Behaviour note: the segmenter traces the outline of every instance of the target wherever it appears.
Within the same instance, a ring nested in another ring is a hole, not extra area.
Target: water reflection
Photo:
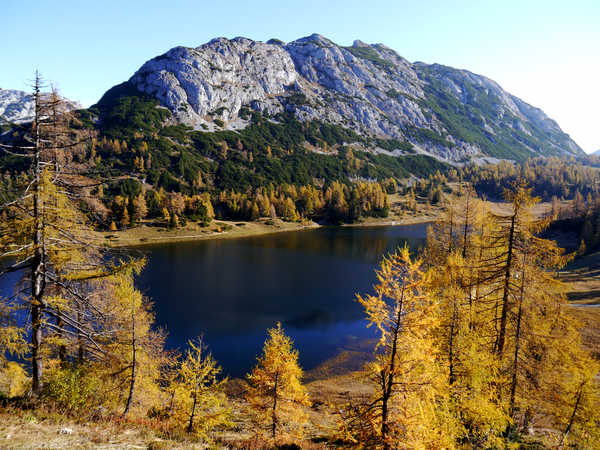
[[[243,239],[164,244],[144,248],[150,261],[138,284],[155,302],[158,322],[169,331],[168,346],[182,347],[188,339],[203,332],[215,356],[231,376],[239,376],[250,369],[265,337],[265,329],[280,321],[295,340],[304,366],[310,368],[336,352],[350,338],[371,336],[372,330],[366,330],[361,307],[354,301],[356,292],[368,292],[375,281],[373,270],[382,256],[407,242],[413,249],[423,244],[425,225],[363,228],[329,228],[277,234]]]
[[[413,250],[424,244],[426,225],[362,228],[325,228],[240,239],[161,244],[142,248],[149,258],[148,264],[137,284],[155,303],[157,322],[169,331],[167,346],[183,348],[187,340],[203,333],[210,348],[227,373],[238,377],[250,370],[265,338],[267,328],[280,321],[295,340],[303,367],[310,369],[357,339],[371,337],[374,331],[366,329],[362,309],[355,299],[356,292],[369,292],[376,279],[373,270],[382,256],[407,242]],[[0,296],[12,297],[21,274],[14,274],[0,278]]]

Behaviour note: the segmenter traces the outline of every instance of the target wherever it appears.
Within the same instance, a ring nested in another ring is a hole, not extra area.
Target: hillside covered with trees
[[[242,131],[200,132],[181,125],[170,125],[170,111],[158,107],[158,102],[124,85],[107,93],[95,107],[77,112],[70,118],[69,125],[74,144],[68,163],[77,169],[77,175],[85,180],[84,199],[91,214],[98,216],[104,229],[129,227],[143,219],[164,219],[173,226],[175,215],[180,223],[189,220],[205,223],[214,217],[234,220],[276,216],[289,220],[304,218],[328,222],[352,222],[363,216],[386,216],[388,208],[385,194],[396,192],[398,181],[412,175],[423,176],[448,170],[448,166],[430,157],[415,154],[399,157],[354,150],[351,144],[366,140],[348,129],[315,121],[303,123],[288,115],[268,118],[256,112],[245,111],[253,124]],[[25,173],[23,161],[5,152],[0,159],[3,185],[9,190],[20,182]],[[5,144],[16,143],[27,133],[27,127],[17,126],[11,133],[3,135]],[[410,144],[381,141],[377,145],[390,147],[400,145],[410,151]]]

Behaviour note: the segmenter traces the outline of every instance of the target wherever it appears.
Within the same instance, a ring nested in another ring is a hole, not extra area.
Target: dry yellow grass
[[[573,306],[571,313],[582,323],[581,333],[584,346],[593,354],[596,359],[600,359],[600,307],[596,306]]]
[[[202,444],[189,441],[180,442],[162,439],[150,429],[132,424],[121,424],[114,422],[106,421],[95,423],[79,423],[73,419],[63,418],[59,416],[45,417],[40,412],[22,411],[1,411],[0,416],[0,448],[15,449],[47,448],[82,449],[102,448],[106,449],[163,448],[173,449],[182,448],[205,448]]]
[[[294,231],[319,227],[313,222],[298,223],[294,222],[286,222],[276,218],[271,224],[266,218],[255,222],[237,221],[213,221],[208,227],[203,227],[191,222],[184,227],[171,230],[148,222],[132,229],[113,232],[97,232],[96,234],[99,240],[113,247],[134,246],[159,243],[191,241],[213,239],[229,239],[267,234],[288,231]]]
[[[559,278],[567,285],[567,295],[570,301],[572,307],[571,311],[576,318],[581,321],[582,325],[581,331],[584,345],[598,358],[600,358],[600,252],[596,252],[585,256],[572,261],[561,274],[560,272]]]
[[[550,213],[553,205],[549,202],[540,202],[533,206],[531,210],[532,214],[536,217],[541,217]],[[510,204],[503,202],[488,202],[488,205],[490,205],[491,212],[502,215],[510,213]],[[566,207],[570,202],[564,202],[560,204]]]

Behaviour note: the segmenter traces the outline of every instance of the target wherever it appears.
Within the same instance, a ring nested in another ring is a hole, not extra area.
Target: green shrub
[[[396,66],[391,62],[384,59],[380,57],[376,50],[370,47],[342,47],[345,49],[356,57],[369,61],[378,66],[384,69],[392,69]]]
[[[95,398],[101,387],[101,381],[80,367],[68,366],[64,368],[58,368],[49,372],[44,384],[44,397],[54,404],[56,407],[65,412],[72,413],[87,408],[96,403]]]

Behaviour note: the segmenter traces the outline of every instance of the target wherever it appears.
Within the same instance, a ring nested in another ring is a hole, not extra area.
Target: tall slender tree
[[[62,175],[65,155],[76,144],[67,142],[66,109],[58,93],[42,94],[43,81],[37,72],[33,88],[34,116],[29,130],[23,131],[21,141],[17,145],[1,144],[0,149],[30,162],[28,176],[23,180],[21,189],[3,197],[10,197],[0,207],[2,214],[0,224],[0,256],[10,257],[11,263],[1,268],[0,275],[17,272],[22,274],[26,285],[15,298],[30,309],[29,315],[32,392],[35,397],[41,394],[43,386],[44,359],[49,350],[43,343],[49,334],[57,334],[62,342],[65,335],[76,335],[81,343],[89,349],[90,354],[101,355],[103,351],[98,342],[98,309],[91,294],[95,280],[112,275],[126,266],[107,257],[105,249],[95,243],[86,217],[78,209],[74,200],[77,196]],[[59,353],[65,358],[66,352],[62,348]]]
[[[209,439],[208,432],[216,427],[225,425],[229,423],[230,411],[226,397],[223,391],[227,378],[219,378],[222,370],[216,361],[208,351],[200,337],[194,341],[188,341],[188,349],[177,370],[171,385],[172,396],[170,402],[169,408],[172,412],[175,422],[188,433],[192,433],[207,440]]]
[[[383,259],[377,275],[379,283],[374,287],[375,295],[358,296],[358,301],[364,306],[369,324],[376,327],[380,336],[376,361],[367,367],[375,393],[370,403],[359,408],[360,420],[369,422],[375,426],[373,432],[384,449],[396,448],[400,445],[411,446],[444,446],[451,442],[455,431],[449,417],[442,417],[447,409],[447,392],[441,371],[437,361],[439,350],[434,347],[431,333],[439,321],[438,305],[426,293],[422,259],[411,260],[408,247],[404,248]]]

